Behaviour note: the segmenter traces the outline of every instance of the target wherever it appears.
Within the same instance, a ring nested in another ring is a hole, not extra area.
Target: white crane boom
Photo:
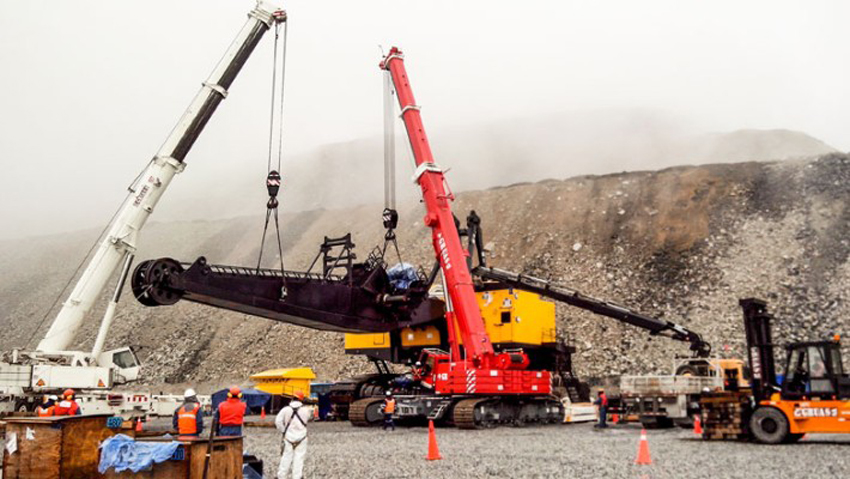
[[[102,292],[113,273],[136,248],[138,234],[174,176],[185,168],[183,160],[219,104],[227,96],[227,90],[266,31],[276,23],[285,21],[285,13],[264,1],[258,1],[256,7],[248,14],[249,18],[205,83],[155,156],[134,185],[102,242],[45,336],[37,346],[37,350],[44,352],[64,352],[71,344],[84,318]]]

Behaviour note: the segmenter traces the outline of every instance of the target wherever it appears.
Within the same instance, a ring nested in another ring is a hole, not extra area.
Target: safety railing
[[[236,266],[220,265],[207,265],[213,273],[238,276],[282,277],[289,279],[302,279],[323,280],[331,282],[340,282],[344,279],[342,276],[331,274],[325,276],[319,273],[302,272],[294,271],[283,271],[276,269],[256,268]],[[190,263],[180,263],[187,269],[193,264]]]

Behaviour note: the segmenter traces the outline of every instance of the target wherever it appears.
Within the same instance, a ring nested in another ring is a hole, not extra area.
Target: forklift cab
[[[844,373],[841,357],[840,343],[837,336],[834,341],[826,341],[793,343],[787,346],[787,357],[786,372],[782,387],[781,398],[786,399],[823,398],[850,399],[850,377]]]

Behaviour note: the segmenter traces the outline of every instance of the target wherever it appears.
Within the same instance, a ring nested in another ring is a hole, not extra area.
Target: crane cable
[[[382,212],[382,222],[386,230],[383,247],[381,249],[381,259],[386,261],[386,255],[390,244],[393,245],[400,265],[404,263],[398,245],[395,230],[398,224],[398,213],[396,209],[395,136],[395,130],[396,114],[394,97],[396,93],[393,84],[390,72],[386,70],[382,72],[383,78],[384,135],[384,208]]]
[[[273,55],[273,68],[271,94],[269,138],[267,169],[268,173],[266,183],[269,196],[257,266],[258,275],[260,270],[265,242],[270,220],[273,216],[275,226],[280,263],[280,269],[283,282],[282,297],[286,296],[286,281],[284,260],[280,230],[278,210],[279,203],[277,199],[277,195],[282,182],[280,172],[282,161],[283,126],[283,108],[286,62],[288,19],[283,22],[283,46],[281,58],[281,66],[280,95],[276,97],[277,82],[278,44],[279,46],[281,24],[275,24],[275,37]],[[275,104],[277,100],[279,108],[277,114],[278,133],[277,138],[277,169],[272,169],[272,161],[275,148]]]

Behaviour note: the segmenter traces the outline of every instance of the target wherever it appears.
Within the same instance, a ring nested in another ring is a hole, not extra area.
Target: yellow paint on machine
[[[254,382],[256,389],[275,395],[279,395],[294,396],[295,391],[299,390],[303,392],[306,396],[310,396],[310,382],[317,377],[310,368],[290,368],[286,369],[277,369],[269,370],[250,376],[251,381]]]
[[[479,305],[487,332],[493,344],[506,343],[533,345],[538,346],[544,343],[556,342],[555,303],[544,300],[537,294],[519,290],[496,290],[477,293]]]
[[[522,344],[538,346],[545,343],[556,342],[555,303],[544,300],[537,294],[518,290],[495,290],[477,293],[478,302],[487,331],[493,344]],[[347,333],[345,337],[345,350],[354,351],[390,349],[390,333],[369,333],[361,334]],[[423,328],[405,328],[400,331],[401,346],[405,348],[414,347],[440,347],[439,333],[436,327],[428,326]]]
[[[390,337],[389,333],[365,333],[361,334],[357,333],[345,333],[345,350],[352,350],[375,349],[385,349],[390,347]]]

